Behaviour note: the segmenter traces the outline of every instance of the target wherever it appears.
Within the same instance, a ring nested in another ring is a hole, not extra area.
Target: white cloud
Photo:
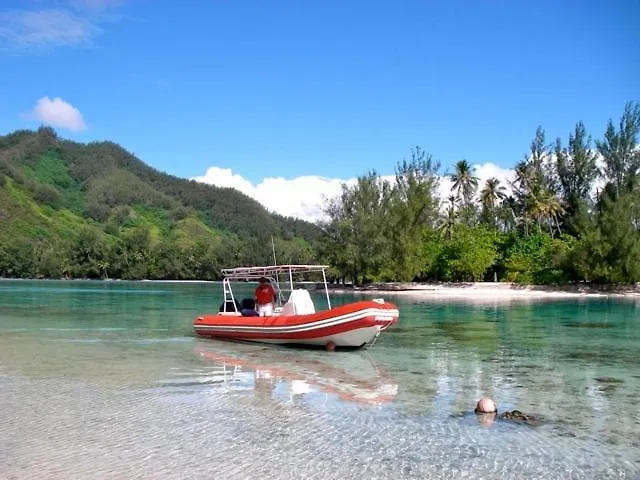
[[[355,179],[328,178],[317,176],[302,176],[291,179],[267,177],[255,185],[238,174],[228,168],[210,167],[203,176],[195,177],[194,180],[216,186],[233,188],[242,192],[259,202],[269,210],[287,216],[291,216],[313,222],[320,220],[324,218],[323,208],[325,199],[337,196],[341,191],[341,184],[346,183],[353,183]],[[488,178],[495,177],[509,190],[508,180],[513,178],[513,170],[503,168],[491,163],[476,165],[475,175],[480,178],[479,183],[480,189]],[[438,195],[444,200],[450,195],[451,181],[442,176]],[[384,176],[388,180],[393,181],[394,176]]]
[[[42,10],[18,10],[0,11],[0,50],[15,52],[19,53],[36,51],[53,47],[82,45],[90,43],[91,39],[101,33],[101,29],[92,23],[86,18],[69,11],[61,9],[44,9]]]
[[[107,22],[117,21],[123,17],[114,13],[115,8],[123,4],[126,0],[59,0],[50,8],[19,8],[0,10],[0,53],[17,54],[27,54],[45,52],[58,47],[74,47],[91,45],[94,38],[104,32],[100,26]],[[32,7],[38,3],[34,2]]]
[[[605,164],[604,159],[600,153],[596,151],[596,165],[600,173],[600,174],[592,186],[590,193],[594,198],[598,195],[598,192],[602,191],[606,185],[606,180],[604,176],[605,170]],[[638,149],[640,152],[640,147]]]
[[[512,169],[506,169],[489,162],[482,164],[476,164],[472,165],[473,173],[478,179],[478,185],[477,196],[483,188],[487,180],[494,177],[498,179],[501,185],[505,187],[505,194],[510,195],[512,190],[509,182],[513,181],[515,176],[515,171]],[[439,195],[442,200],[446,200],[450,195],[454,194],[451,189],[453,183],[448,176],[442,176],[439,187]]]
[[[47,96],[39,99],[33,108],[31,116],[35,119],[48,125],[61,128],[65,128],[72,131],[81,131],[87,128],[82,115],[79,110],[69,103],[58,97],[51,99]]]
[[[269,210],[284,215],[303,219],[314,222],[323,218],[323,207],[325,199],[333,197],[339,194],[341,190],[341,185],[345,180],[335,178],[331,179],[318,176],[303,176],[291,179],[286,179],[282,177],[269,177],[255,185],[238,174],[228,168],[210,167],[203,176],[195,177],[194,180],[216,186],[233,188],[258,201]]]

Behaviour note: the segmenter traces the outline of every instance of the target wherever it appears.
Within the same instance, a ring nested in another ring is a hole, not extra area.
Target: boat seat
[[[309,292],[305,289],[293,289],[288,300],[285,304],[280,315],[303,315],[315,313],[315,308]]]

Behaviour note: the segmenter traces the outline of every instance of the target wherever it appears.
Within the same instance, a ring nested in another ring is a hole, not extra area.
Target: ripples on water
[[[410,302],[400,297],[401,323],[384,334],[370,351],[329,353],[202,340],[191,335],[191,322],[198,313],[215,310],[220,301],[216,286],[189,285],[79,282],[2,282],[0,294],[0,478],[440,478],[640,478],[640,419],[638,406],[640,328],[634,303],[604,301],[535,303],[500,306]],[[471,410],[480,394],[495,397],[501,411],[515,409],[542,417],[540,425],[532,426],[497,420],[489,425],[481,424]],[[336,302],[351,300],[336,296]]]

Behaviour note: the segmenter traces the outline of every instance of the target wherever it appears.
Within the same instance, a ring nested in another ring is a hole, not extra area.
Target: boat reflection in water
[[[377,366],[371,357],[365,352],[349,352],[330,354],[323,352],[301,352],[285,348],[263,347],[235,343],[233,349],[221,344],[209,344],[196,347],[196,352],[203,360],[212,362],[216,366],[214,375],[218,378],[218,384],[223,384],[230,390],[253,390],[254,395],[263,399],[269,397],[294,402],[321,394],[325,397],[332,396],[340,401],[364,405],[381,405],[391,402],[398,392],[398,386],[390,375]]]

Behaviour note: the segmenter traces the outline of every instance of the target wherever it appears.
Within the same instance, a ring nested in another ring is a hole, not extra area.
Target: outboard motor
[[[241,308],[242,310],[246,309],[251,310],[255,310],[255,300],[252,298],[244,298],[241,302]]]
[[[220,305],[219,310],[219,312],[234,312],[239,311],[241,310],[240,305],[236,300],[235,304],[234,302],[229,300],[229,301],[224,302]]]
[[[255,307],[255,300],[252,298],[246,298],[241,301],[240,307],[241,305],[241,312],[242,316],[259,316],[258,312],[256,312]]]

